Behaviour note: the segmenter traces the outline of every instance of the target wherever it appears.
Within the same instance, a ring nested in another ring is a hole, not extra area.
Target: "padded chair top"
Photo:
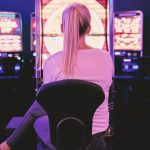
[[[103,102],[105,97],[104,93],[102,89],[99,85],[86,81],[82,80],[70,79],[65,79],[67,80],[63,80],[50,83],[41,86],[38,91],[36,97],[37,100],[41,105],[47,112],[49,117],[49,119],[51,126],[51,132],[52,136],[51,137],[52,143],[55,143],[55,137],[56,127],[59,121],[67,117],[75,117],[81,120],[85,125],[87,127],[86,131],[87,137],[90,133],[91,135],[92,121],[93,115],[97,107]]]

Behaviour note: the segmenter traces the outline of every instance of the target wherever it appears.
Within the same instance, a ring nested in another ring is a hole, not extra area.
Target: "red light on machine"
[[[33,27],[34,30],[36,27],[36,23],[34,22],[32,27]]]
[[[52,0],[42,0],[42,4],[44,5],[51,1]]]
[[[35,30],[36,26],[35,17],[32,21],[32,29]]]

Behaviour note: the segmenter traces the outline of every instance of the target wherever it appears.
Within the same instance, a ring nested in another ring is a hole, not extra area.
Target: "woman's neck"
[[[79,49],[82,50],[88,49],[92,49],[92,47],[90,47],[90,46],[86,44],[85,40],[85,36],[81,37],[80,38],[79,45]]]

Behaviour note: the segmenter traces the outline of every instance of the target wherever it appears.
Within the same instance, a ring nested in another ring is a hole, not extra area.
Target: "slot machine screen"
[[[11,12],[0,12],[0,52],[21,52],[23,50],[22,47],[22,22],[21,15],[19,13]]]
[[[114,50],[138,51],[142,51],[143,47],[142,47],[143,23],[143,15],[141,11],[129,11],[125,12],[117,12],[115,13],[114,26]]]
[[[62,13],[66,6],[74,2],[79,2],[76,0],[64,0],[61,2],[58,0],[37,0],[36,3],[36,11],[37,15],[35,16],[40,16],[41,22],[39,23],[39,18],[37,18],[37,24],[42,24],[41,25],[39,30],[39,27],[36,28],[41,32],[36,35],[42,35],[40,38],[40,42],[36,42],[39,43],[41,42],[41,48],[40,52],[35,55],[41,55],[41,61],[38,68],[43,68],[43,64],[46,59],[50,56],[63,49],[63,35],[61,32],[61,26],[60,28],[61,23]],[[91,31],[89,35],[86,39],[87,43],[92,47],[99,48],[99,49],[108,50],[106,44],[106,38],[108,38],[107,33],[107,17],[108,19],[107,13],[108,13],[107,9],[107,5],[108,1],[104,0],[84,0],[80,2],[84,4],[89,8],[91,15]]]
[[[35,38],[35,33],[36,25],[35,18],[35,14],[36,13],[32,12],[30,18],[30,49],[31,51],[35,51],[35,47],[36,43]]]

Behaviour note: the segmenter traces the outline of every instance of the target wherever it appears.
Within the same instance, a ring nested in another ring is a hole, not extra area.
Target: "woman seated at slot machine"
[[[101,86],[105,93],[105,99],[103,103],[99,106],[95,112],[93,119],[93,126],[92,128],[93,140],[89,148],[91,150],[107,150],[106,144],[104,140],[104,135],[109,125],[109,118],[108,101],[109,89],[112,83],[113,67],[112,59],[107,51],[98,49],[97,48],[93,48],[88,45],[85,40],[86,36],[90,33],[91,25],[90,27],[91,18],[90,13],[88,9],[85,5],[78,3],[73,3],[66,7],[63,13],[62,19],[62,23],[61,28],[64,35],[64,45],[63,50],[49,57],[45,62],[43,70],[43,83],[45,84],[47,83],[65,79],[77,79],[86,80],[97,84]],[[45,116],[45,119],[47,119],[47,125],[48,123],[48,117],[46,117],[46,113],[44,109],[35,101],[24,116],[19,126],[9,138],[0,145],[0,150],[9,150],[16,144],[18,140],[28,127],[31,126],[38,117]],[[45,144],[48,147],[52,147],[50,141],[46,141]],[[48,131],[44,137],[49,137],[49,132]]]

